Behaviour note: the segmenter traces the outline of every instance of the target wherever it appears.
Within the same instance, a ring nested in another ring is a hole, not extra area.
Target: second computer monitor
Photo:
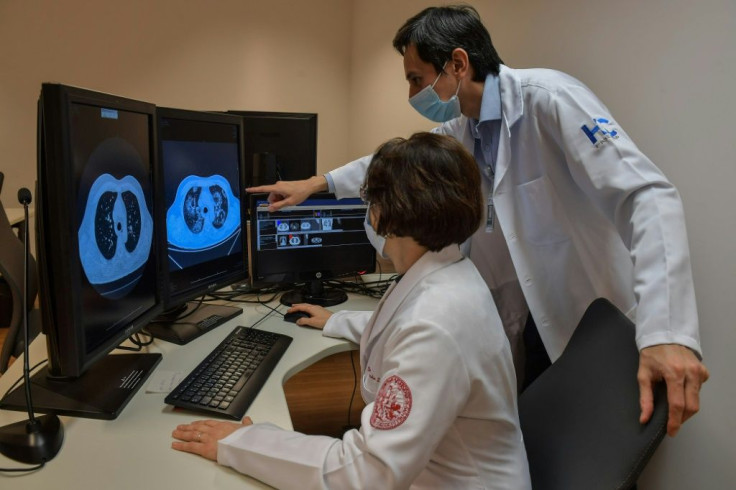
[[[303,287],[282,295],[281,302],[288,305],[304,302],[328,306],[341,303],[348,298],[343,292],[323,287],[323,281],[347,275],[373,272],[375,268],[376,252],[367,237],[364,226],[367,205],[357,198],[337,200],[332,194],[315,194],[299,205],[286,207],[276,212],[268,212],[267,195],[252,195],[250,204],[251,222],[251,276],[254,287],[276,284],[307,283]]]
[[[162,255],[162,294],[165,308],[171,312],[150,326],[155,336],[182,344],[239,313],[241,309],[186,302],[212,291],[247,278],[247,239],[245,232],[247,205],[244,194],[245,182],[242,123],[240,118],[232,115],[157,107],[159,153],[157,179],[158,225]]]

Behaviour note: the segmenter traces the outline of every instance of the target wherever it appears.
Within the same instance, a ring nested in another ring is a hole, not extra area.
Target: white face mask
[[[385,237],[379,236],[371,224],[369,215],[370,211],[370,207],[366,213],[366,217],[364,222],[364,226],[368,239],[373,246],[376,250],[379,255],[383,258],[389,258],[385,255],[384,250],[386,239]]]
[[[458,117],[461,115],[460,103],[457,95],[459,91],[460,83],[458,81],[458,86],[455,94],[447,101],[441,100],[434,89],[434,87],[442,74],[447,63],[444,64],[442,70],[438,76],[432,84],[426,87],[409,99],[410,104],[423,116],[435,122],[445,122]]]

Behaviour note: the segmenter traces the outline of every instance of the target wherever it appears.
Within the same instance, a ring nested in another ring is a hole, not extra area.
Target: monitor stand
[[[332,288],[325,288],[322,280],[313,280],[300,289],[296,289],[285,293],[281,296],[280,301],[284,305],[289,306],[299,303],[307,303],[319,305],[324,307],[338,305],[348,300],[346,292]]]
[[[184,345],[211,330],[223,324],[243,312],[242,308],[229,306],[200,303],[199,301],[191,301],[172,311],[162,314],[146,327],[149,333],[159,339],[180,345]]]
[[[32,404],[35,412],[50,413],[86,418],[111,420],[115,419],[146,380],[157,364],[161,361],[162,355],[158,353],[140,353],[136,354],[110,354],[98,361],[78,378],[60,378],[49,375],[47,366],[31,377]],[[22,385],[9,394],[0,404],[0,408],[21,411],[27,411],[25,390]]]

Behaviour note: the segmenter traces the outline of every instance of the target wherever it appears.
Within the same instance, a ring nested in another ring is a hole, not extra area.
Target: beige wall
[[[232,108],[319,112],[319,171],[324,171],[370,151],[386,139],[433,126],[410,109],[400,56],[390,47],[393,34],[406,18],[434,2],[415,0],[255,0],[167,1],[0,0],[0,168],[8,174],[6,195],[13,195],[20,185],[32,186],[35,175],[35,103],[41,81],[52,80],[107,91],[164,105],[204,109]],[[736,216],[732,188],[736,179],[736,140],[731,119],[736,110],[736,3],[732,0],[622,0],[607,3],[584,0],[489,0],[468,2],[478,7],[506,64],[515,67],[543,66],[563,70],[586,82],[601,98],[634,139],[680,189],[685,204],[701,323],[702,344],[712,377],[702,391],[702,411],[673,439],[665,440],[640,481],[642,489],[677,490],[730,488],[736,480],[736,387],[734,383],[736,334],[731,307],[736,289]]]
[[[79,0],[0,0],[0,169],[5,173],[8,190],[32,186],[35,178],[35,138],[36,102],[42,81],[54,81],[148,101],[158,105],[197,109],[235,109],[313,112],[319,113],[319,169],[326,170],[327,162],[341,162],[347,158],[351,3],[340,0],[310,0],[306,2],[271,0],[264,2],[236,0],[197,1],[159,0],[97,1]]]

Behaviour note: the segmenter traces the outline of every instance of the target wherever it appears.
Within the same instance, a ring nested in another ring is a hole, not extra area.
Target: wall
[[[565,71],[584,81],[608,106],[615,118],[680,189],[685,207],[699,311],[702,346],[712,379],[703,387],[701,412],[684,426],[677,438],[666,438],[640,480],[639,489],[678,490],[732,488],[736,477],[736,388],[734,384],[736,336],[731,308],[736,290],[736,207],[732,202],[736,177],[736,140],[732,134],[736,100],[732,91],[736,84],[736,3],[732,0],[670,0],[591,2],[579,0],[497,0],[471,3],[478,8],[505,63],[513,67],[548,67]],[[406,100],[408,91],[400,56],[389,46],[396,29],[411,15],[436,2],[374,0],[357,2],[352,61],[350,148],[354,156],[373,150],[382,140],[432,126],[416,116]]]
[[[237,109],[310,112],[319,113],[318,167],[325,172],[327,162],[341,162],[347,157],[350,3],[339,0],[312,0],[308,2],[220,0],[215,1],[131,0],[125,2],[84,0],[0,0],[0,168],[6,175],[5,205],[11,207],[16,189],[24,185],[32,189],[35,178],[35,142],[36,102],[42,81],[60,82],[152,102],[158,105],[207,110]]]
[[[409,107],[401,60],[389,44],[394,33],[407,17],[436,2],[413,0],[311,0],[306,2],[226,0],[206,2],[151,1],[105,2],[74,0],[0,0],[0,168],[8,174],[6,184],[13,194],[20,185],[31,186],[35,177],[35,103],[41,81],[54,80],[168,105],[201,109],[237,107],[267,110],[312,111],[320,113],[319,170],[324,171],[372,150],[385,139],[432,127]],[[730,308],[736,289],[736,214],[731,200],[736,179],[736,139],[732,135],[731,115],[736,113],[736,100],[731,91],[736,84],[736,4],[731,0],[661,0],[594,3],[578,0],[494,0],[468,2],[478,7],[506,64],[517,68],[537,66],[561,69],[584,81],[603,99],[617,120],[680,189],[685,205],[701,324],[702,347],[713,378],[703,387],[701,412],[673,439],[666,438],[640,481],[641,490],[716,489],[732,487],[736,477],[736,385],[730,382],[736,369],[733,359],[736,335]]]

